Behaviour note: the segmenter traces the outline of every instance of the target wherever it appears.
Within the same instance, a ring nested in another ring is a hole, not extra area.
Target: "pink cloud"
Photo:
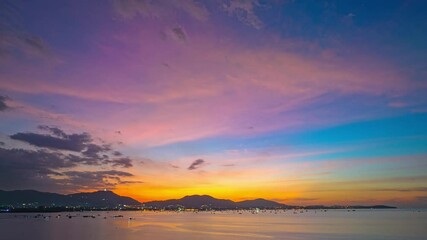
[[[34,74],[3,75],[0,87],[7,90],[34,94],[46,93],[63,95],[88,100],[124,104],[123,110],[108,115],[109,108],[93,110],[93,116],[109,116],[87,123],[95,128],[99,124],[105,128],[104,133],[114,139],[114,132],[120,129],[123,133],[123,138],[132,143],[155,145],[221,135],[245,135],[310,124],[306,119],[315,119],[317,113],[313,112],[309,118],[296,110],[316,103],[321,96],[332,93],[336,96],[354,94],[363,94],[372,96],[387,95],[392,96],[402,94],[409,89],[401,76],[394,71],[392,67],[373,58],[356,56],[352,59],[342,59],[333,54],[311,56],[289,50],[287,42],[276,40],[273,45],[250,48],[240,44],[238,36],[225,32],[225,36],[217,35],[217,30],[207,23],[203,27],[212,28],[210,32],[201,34],[196,27],[187,27],[185,33],[189,36],[187,41],[183,43],[167,35],[162,35],[162,29],[171,29],[169,24],[151,19],[147,19],[143,28],[135,23],[130,23],[129,28],[113,34],[112,38],[103,38],[105,33],[100,33],[98,48],[95,53],[81,56],[67,56],[60,67],[74,74],[55,74],[50,67],[39,69],[29,66]],[[338,119],[323,117],[315,121],[333,122]],[[88,119],[76,111],[73,117],[77,119]],[[28,86],[30,79],[33,84]]]

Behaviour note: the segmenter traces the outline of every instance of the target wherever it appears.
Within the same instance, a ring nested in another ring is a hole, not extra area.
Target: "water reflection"
[[[98,239],[103,240],[124,239],[128,240],[139,239],[277,239],[303,240],[319,239],[410,239],[419,240],[424,239],[427,234],[425,227],[427,220],[427,211],[420,212],[407,210],[359,210],[355,212],[337,211],[319,212],[311,211],[295,214],[289,211],[277,213],[264,212],[259,214],[228,212],[218,212],[214,214],[207,212],[191,213],[159,212],[99,212],[65,213],[31,214],[17,214],[9,213],[0,215],[0,228],[2,232],[0,239],[11,240],[23,239],[44,240]]]

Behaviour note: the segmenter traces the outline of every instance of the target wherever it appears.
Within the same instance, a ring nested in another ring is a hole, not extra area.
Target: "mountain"
[[[292,206],[261,198],[252,200],[248,200],[236,202],[230,200],[222,199],[217,199],[207,195],[194,195],[190,196],[186,196],[180,199],[175,199],[160,201],[153,201],[144,203],[145,207],[158,209],[162,208],[167,209],[176,209],[180,207],[186,208],[207,209],[248,209],[252,208],[269,209],[281,208],[286,209],[298,208],[311,209],[386,209],[397,208],[395,207],[382,205],[368,206],[341,206],[337,205],[333,206],[325,206],[321,205],[315,206]]]
[[[88,205],[90,206],[103,207],[101,206],[113,207],[119,205],[140,205],[142,204],[138,201],[129,197],[122,196],[118,195],[111,191],[96,191],[98,192],[84,193],[78,193],[74,194],[66,195],[70,201],[79,205],[84,206]]]
[[[146,206],[157,208],[165,208],[178,206],[182,206],[186,208],[205,208],[203,207],[212,208],[223,208],[221,209],[230,208],[236,208],[236,203],[230,200],[221,199],[217,199],[207,195],[193,195],[191,196],[186,196],[180,199],[174,199],[162,201],[158,201],[146,202],[145,205]]]
[[[115,207],[119,205],[141,205],[141,203],[129,197],[120,196],[110,191],[99,191],[87,193],[80,193],[65,195],[53,193],[41,192],[33,190],[26,190],[4,191],[0,190],[0,205],[24,206],[30,207],[47,206],[69,206],[92,207]]]
[[[26,190],[4,191],[0,190],[0,205],[8,208],[13,205],[13,209],[21,209],[21,210],[37,208],[41,206],[49,208],[64,208],[59,211],[65,211],[67,207],[90,208],[114,208],[125,205],[132,206],[140,206],[142,204],[136,200],[128,197],[118,195],[111,191],[100,191],[84,193],[79,193],[64,195],[55,193],[41,192],[33,190]],[[269,209],[276,208],[288,208],[323,209],[379,209],[396,208],[384,205],[366,206],[314,206],[298,207],[282,204],[274,201],[262,199],[247,200],[238,202],[225,199],[219,199],[206,195],[194,195],[190,196],[186,196],[180,199],[173,199],[161,201],[153,201],[144,203],[145,207],[158,209],[162,208],[169,209],[176,209],[180,207],[200,209],[236,209],[265,208]]]
[[[287,205],[281,204],[276,202],[263,199],[259,199],[236,202],[230,200],[222,199],[217,199],[207,195],[194,195],[190,196],[186,196],[180,199],[174,199],[162,201],[158,201],[146,202],[145,206],[149,207],[158,208],[175,208],[181,206],[187,208],[203,208],[224,209],[247,208],[272,208],[287,207]]]
[[[41,192],[33,190],[26,190],[4,191],[0,190],[0,205],[20,205],[32,203],[37,203],[37,205],[42,206],[52,205],[52,203],[56,203],[57,205],[61,205],[67,203],[66,199],[64,195],[53,193]]]
[[[0,205],[9,205],[23,207],[54,206],[58,207],[63,206],[96,207],[114,207],[120,205],[129,205],[133,206],[137,205],[141,205],[141,203],[129,197],[120,196],[110,191],[101,191],[86,193],[78,193],[66,195],[28,190],[2,191],[0,189]],[[272,208],[285,207],[287,206],[276,202],[263,199],[259,199],[236,202],[225,199],[219,199],[206,195],[193,195],[191,196],[186,196],[180,199],[174,199],[162,201],[145,202],[145,206],[156,208],[175,208],[181,206],[186,208],[223,209],[248,208]]]
[[[262,199],[263,198],[258,198],[260,199],[242,201],[235,204],[237,204],[239,208],[274,208],[284,207],[288,206],[274,201]]]

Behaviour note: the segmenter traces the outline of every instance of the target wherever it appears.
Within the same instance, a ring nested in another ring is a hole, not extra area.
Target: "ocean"
[[[271,239],[305,240],[333,240],[337,239],[356,240],[360,239],[373,240],[427,240],[427,210],[406,210],[394,209],[392,210],[358,210],[354,211],[336,210],[321,211],[317,210],[301,211],[261,211],[257,213],[246,211],[240,214],[235,211],[211,212],[145,212],[141,211],[52,213],[0,213],[0,239],[9,240],[111,240],[118,239],[122,240],[181,239],[189,240],[196,239]]]

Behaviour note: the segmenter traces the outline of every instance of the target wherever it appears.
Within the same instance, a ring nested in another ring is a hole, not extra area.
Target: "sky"
[[[177,198],[194,194],[206,194],[219,198],[238,200],[265,198],[287,204],[310,205],[388,204],[400,207],[427,207],[427,32],[427,1],[370,1],[248,0],[176,0],[94,0],[54,0],[14,1],[2,0],[0,4],[0,190],[27,189],[63,193],[107,189],[143,201]]]

